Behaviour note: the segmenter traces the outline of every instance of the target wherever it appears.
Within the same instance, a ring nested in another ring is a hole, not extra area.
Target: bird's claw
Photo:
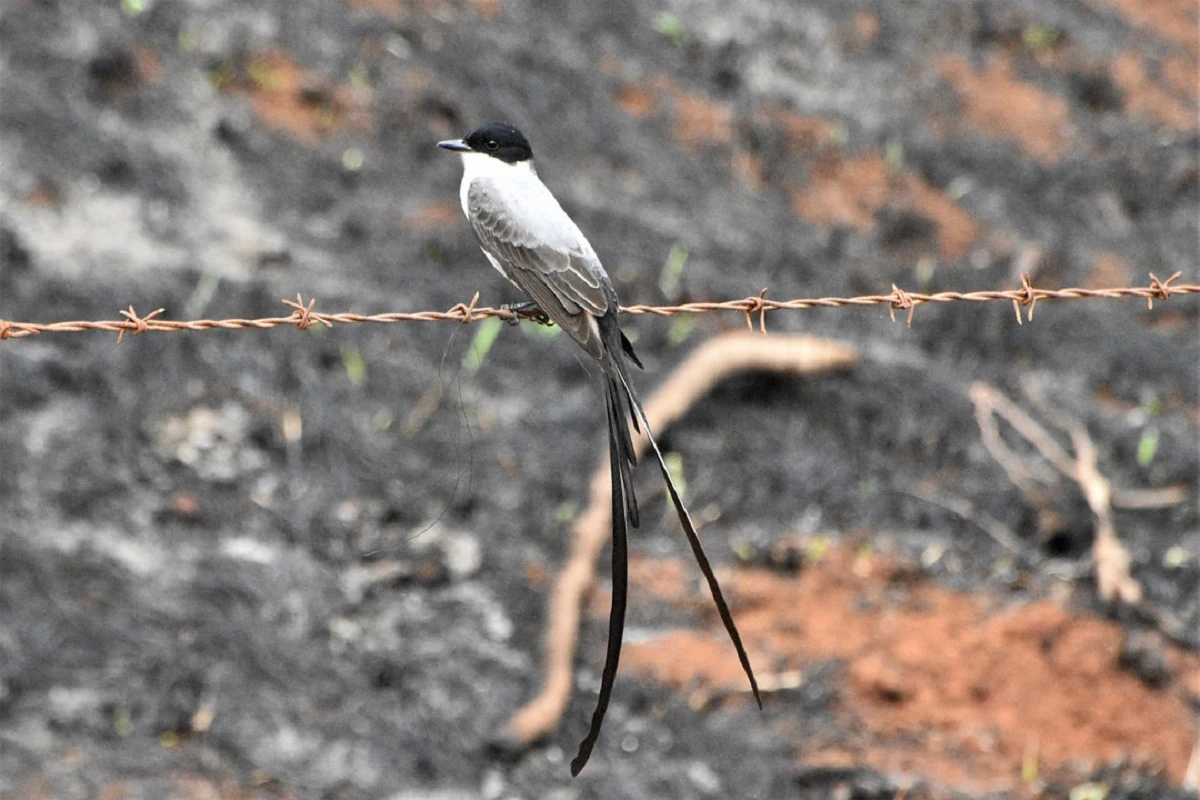
[[[527,301],[521,303],[501,305],[501,309],[510,312],[510,316],[504,319],[511,325],[518,325],[521,319],[529,319],[541,325],[550,325],[554,323],[537,303],[532,301]]]

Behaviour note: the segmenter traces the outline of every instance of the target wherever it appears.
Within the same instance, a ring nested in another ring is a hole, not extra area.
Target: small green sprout
[[[1139,466],[1144,468],[1149,466],[1153,460],[1157,452],[1160,436],[1158,429],[1153,427],[1148,427],[1143,431],[1137,447],[1136,456],[1136,461]]]
[[[1038,779],[1039,771],[1039,757],[1037,744],[1035,740],[1027,745],[1022,761],[1021,769],[1022,779],[1027,783],[1032,783]]]
[[[122,707],[115,707],[112,712],[112,722],[113,732],[120,738],[127,738],[133,731],[133,726],[131,717],[128,710]]]
[[[905,160],[905,156],[903,143],[898,140],[890,139],[885,143],[885,149],[884,160],[890,172],[897,173],[903,169]]]
[[[1105,800],[1109,794],[1110,788],[1107,784],[1096,782],[1091,782],[1079,785],[1071,789],[1069,796],[1069,800]]]
[[[462,367],[469,372],[475,372],[480,368],[485,360],[501,329],[502,321],[497,317],[489,317],[478,323],[475,335],[469,348],[463,358]]]
[[[684,471],[684,464],[682,455],[675,451],[671,451],[664,454],[664,460],[668,471],[681,497],[685,495],[687,486]]]
[[[177,38],[177,45],[181,52],[190,53],[196,51],[200,44],[200,33],[195,27],[187,27],[180,29]]]
[[[544,340],[556,337],[560,332],[560,328],[553,324],[547,325],[532,323],[529,324],[523,324],[519,326],[523,333],[531,338]]]
[[[804,557],[806,562],[811,563],[816,563],[822,560],[827,553],[830,547],[830,542],[828,538],[823,536],[816,536],[808,541]]]
[[[575,503],[570,501],[565,501],[556,508],[554,516],[555,521],[560,524],[565,524],[573,520],[577,513],[577,508]]]
[[[357,62],[348,73],[348,79],[351,85],[359,89],[365,89],[370,88],[369,76],[369,72],[366,65],[362,62]]]
[[[757,556],[757,549],[753,543],[748,540],[742,539],[733,544],[733,550],[737,558],[744,563],[751,563]]]
[[[689,314],[681,314],[674,317],[668,329],[667,335],[670,343],[676,345],[680,344],[686,340],[698,323],[698,319],[697,315]]]
[[[1022,34],[1022,39],[1025,46],[1032,54],[1037,55],[1051,51],[1060,44],[1063,38],[1063,31],[1052,28],[1034,25],[1025,28]]]
[[[341,352],[342,359],[347,378],[353,386],[360,386],[366,378],[367,366],[358,348],[352,345],[343,345]]]
[[[227,60],[223,60],[210,69],[208,73],[208,78],[211,85],[216,89],[221,90],[229,87],[233,80],[234,74],[234,68],[231,62]]]
[[[215,295],[220,283],[219,276],[207,273],[201,276],[195,288],[186,301],[184,307],[184,317],[189,318],[196,318],[202,315]]]
[[[250,61],[246,68],[247,73],[258,88],[264,91],[280,91],[283,87],[283,79],[279,70],[273,67],[266,58],[255,58]]]
[[[1169,548],[1163,555],[1162,564],[1165,569],[1178,569],[1184,565],[1188,559],[1187,551],[1181,546],[1176,545]]]
[[[681,48],[687,44],[690,38],[685,25],[676,15],[665,11],[658,14],[655,18],[653,24],[655,30],[670,41],[675,46]]]
[[[356,172],[361,169],[365,161],[365,157],[363,152],[360,148],[352,147],[343,151],[341,158],[341,162],[344,169],[349,172]]]
[[[682,274],[688,260],[689,252],[681,243],[676,242],[672,245],[662,268],[659,281],[660,288],[665,296],[672,299],[678,296]]]

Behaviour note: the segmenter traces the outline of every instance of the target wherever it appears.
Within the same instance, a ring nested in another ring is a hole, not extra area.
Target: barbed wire
[[[801,298],[779,301],[769,299],[765,288],[757,295],[742,299],[663,306],[635,305],[621,308],[621,313],[633,315],[648,314],[663,317],[729,311],[743,313],[751,330],[755,314],[759,319],[759,329],[766,334],[766,312],[801,309],[888,305],[893,321],[897,310],[907,311],[907,324],[911,326],[915,307],[928,303],[1011,301],[1018,323],[1022,323],[1021,307],[1027,308],[1026,319],[1031,320],[1038,300],[1146,299],[1152,309],[1154,300],[1165,300],[1173,295],[1200,294],[1200,284],[1172,284],[1182,273],[1178,272],[1163,281],[1150,272],[1151,283],[1145,287],[1040,289],[1032,286],[1027,275],[1022,275],[1021,289],[962,292],[946,291],[929,294],[905,291],[893,284],[891,293],[850,297]],[[266,329],[289,325],[304,330],[316,324],[332,327],[337,324],[420,322],[447,322],[470,323],[488,318],[548,320],[540,311],[505,307],[478,307],[479,293],[468,303],[460,303],[444,311],[394,312],[375,314],[317,312],[313,298],[306,303],[298,293],[296,300],[282,300],[293,311],[286,316],[251,319],[205,319],[185,321],[162,319],[163,307],[140,317],[132,306],[119,312],[124,319],[43,323],[19,322],[0,319],[0,340],[19,339],[40,334],[91,331],[118,332],[118,343],[127,332],[134,335],[149,332]]]

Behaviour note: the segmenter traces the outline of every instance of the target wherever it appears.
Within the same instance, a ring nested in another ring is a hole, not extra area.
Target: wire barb
[[[133,335],[138,335],[144,333],[150,329],[148,323],[155,318],[164,312],[166,308],[159,308],[151,312],[144,318],[138,316],[132,305],[130,305],[127,310],[122,310],[118,312],[125,317],[127,324],[119,330],[117,343],[120,344],[125,334],[129,331]]]
[[[1021,312],[1021,306],[1028,306],[1028,310],[1026,314],[1026,321],[1032,322],[1032,318],[1038,297],[1037,292],[1032,286],[1028,273],[1022,273],[1021,278],[1023,297],[1013,297],[1013,304],[1018,324],[1019,325],[1023,324]]]
[[[447,312],[450,315],[456,315],[461,318],[462,324],[469,324],[475,320],[474,313],[481,293],[476,292],[472,298],[469,304],[458,303]]]
[[[332,323],[320,316],[314,314],[313,309],[315,302],[315,298],[310,299],[307,305],[303,301],[301,293],[297,293],[296,300],[284,299],[280,302],[293,309],[293,313],[289,319],[294,318],[294,324],[300,330],[306,330],[315,322],[322,324],[329,328],[333,327]]]
[[[767,335],[767,331],[765,327],[765,315],[768,308],[766,297],[769,288],[764,287],[757,297],[752,296],[747,298],[745,302],[747,307],[744,310],[748,330],[753,332],[752,315],[756,313],[759,314],[760,331],[763,335]]]
[[[1151,284],[1150,288],[1151,294],[1147,297],[1148,307],[1152,311],[1154,299],[1167,300],[1177,289],[1169,285],[1178,278],[1183,272],[1177,271],[1165,281],[1161,281],[1154,273],[1150,272]]]
[[[890,305],[890,315],[891,321],[895,322],[895,310],[900,309],[907,309],[907,327],[911,328],[914,313],[916,305],[919,300],[915,301],[912,295],[893,284]]]

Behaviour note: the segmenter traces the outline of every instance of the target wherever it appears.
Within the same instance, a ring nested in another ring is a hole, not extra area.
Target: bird
[[[599,735],[615,682],[623,636],[628,580],[628,526],[638,527],[640,521],[633,483],[633,469],[638,463],[631,433],[644,431],[681,524],[760,709],[762,705],[758,684],[740,635],[690,517],[653,434],[631,379],[630,364],[644,368],[618,323],[619,302],[611,280],[590,243],[537,174],[529,141],[521,131],[509,123],[489,122],[475,128],[463,138],[440,141],[438,147],[460,154],[463,168],[460,192],[461,207],[488,262],[529,299],[510,308],[515,311],[536,314],[552,321],[599,365],[604,383],[612,493],[612,594],[606,654],[599,693],[588,732],[569,768],[576,777],[588,761]]]

